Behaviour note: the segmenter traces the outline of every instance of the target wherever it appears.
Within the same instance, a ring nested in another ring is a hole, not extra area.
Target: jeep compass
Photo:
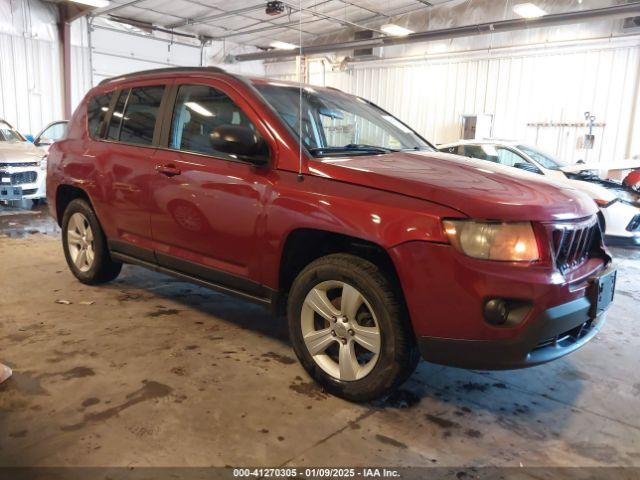
[[[89,92],[72,117],[65,137],[50,147],[47,184],[50,209],[62,228],[63,251],[70,270],[82,283],[97,284],[116,279],[124,262],[139,265],[270,307],[275,314],[287,314],[293,349],[306,371],[330,392],[355,402],[385,396],[410,376],[420,357],[435,363],[474,369],[512,369],[536,365],[565,356],[593,338],[601,327],[615,288],[615,274],[597,222],[597,205],[583,193],[536,178],[517,176],[509,168],[441,153],[405,123],[365,99],[333,89],[235,76],[215,68],[177,68],[135,73],[104,81]]]

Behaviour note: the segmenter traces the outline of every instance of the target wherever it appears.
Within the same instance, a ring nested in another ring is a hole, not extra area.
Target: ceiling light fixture
[[[388,24],[380,26],[380,30],[386,34],[391,36],[395,36],[399,37],[406,36],[414,32],[413,31],[395,24]]]
[[[99,8],[103,8],[108,6],[111,2],[107,0],[68,0],[71,2],[94,7]]]
[[[532,3],[521,3],[523,4],[518,4],[513,7],[513,11],[517,14],[525,18],[538,18],[543,16],[547,14],[547,12],[536,5]]]
[[[299,48],[297,45],[285,42],[279,41],[274,41],[270,43],[270,47],[275,48],[273,49],[287,50],[291,50]]]
[[[210,111],[198,103],[196,102],[185,102],[185,106],[187,107],[196,113],[206,117],[211,117],[215,115]]]

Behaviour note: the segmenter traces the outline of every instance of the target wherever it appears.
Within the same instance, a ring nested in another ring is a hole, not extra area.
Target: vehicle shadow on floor
[[[479,372],[434,365],[422,361],[413,375],[396,393],[381,401],[371,402],[373,408],[402,411],[427,410],[427,420],[445,431],[455,430],[465,423],[465,416],[490,418],[504,428],[532,441],[561,436],[562,430],[571,419],[572,406],[583,390],[583,382],[577,373],[571,383],[561,376],[557,378],[559,370],[566,376],[574,368],[569,361],[563,360],[562,368],[536,367],[537,371],[523,370],[508,372]],[[172,302],[171,309],[177,311],[176,322],[190,321],[189,312],[195,310],[212,318],[278,341],[289,347],[288,331],[286,318],[273,316],[266,308],[158,273],[127,265],[118,280],[102,287],[118,292],[120,302],[147,300],[150,306],[158,307],[163,301]],[[555,385],[561,385],[562,391],[558,399],[554,397]],[[469,436],[482,435],[467,427]],[[150,312],[147,316],[158,315],[160,311]]]

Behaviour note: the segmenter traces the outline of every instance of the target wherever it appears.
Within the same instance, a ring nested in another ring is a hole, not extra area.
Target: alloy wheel
[[[93,265],[95,258],[95,249],[93,232],[88,220],[82,213],[76,212],[70,217],[67,228],[67,240],[70,257],[77,269],[82,272],[87,272]]]
[[[361,292],[351,285],[338,281],[324,281],[314,287],[306,296],[301,313],[301,325],[303,340],[308,351],[318,366],[328,374],[342,381],[354,381],[362,379],[372,371],[376,364],[380,354],[382,341],[380,328],[373,309]]]

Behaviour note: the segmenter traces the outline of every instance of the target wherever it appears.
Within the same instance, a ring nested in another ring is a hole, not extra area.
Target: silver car
[[[46,152],[38,148],[24,137],[5,120],[0,119],[0,200],[17,200],[30,199],[36,202],[46,197],[46,161],[44,157]]]

